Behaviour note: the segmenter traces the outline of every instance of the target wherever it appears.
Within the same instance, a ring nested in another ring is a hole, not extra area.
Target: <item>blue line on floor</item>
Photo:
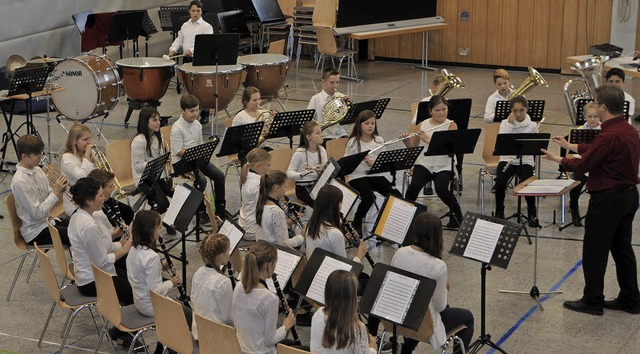
[[[539,308],[536,304],[516,322],[496,343],[499,347],[500,346],[509,339],[514,332]],[[555,291],[571,276],[582,266],[582,259],[580,259],[549,291]],[[551,294],[547,294],[540,298],[540,303],[542,303],[549,299]],[[490,349],[486,354],[491,354],[495,353],[495,349]]]

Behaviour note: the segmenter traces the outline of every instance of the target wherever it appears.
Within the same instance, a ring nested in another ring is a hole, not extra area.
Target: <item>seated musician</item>
[[[340,76],[339,72],[332,68],[324,68],[322,75],[322,84],[323,90],[312,97],[309,102],[307,109],[314,109],[315,111],[314,119],[321,124],[326,123],[325,117],[323,117],[322,111],[323,107],[335,97],[344,96],[344,95],[337,91],[340,81]],[[324,136],[324,141],[323,146],[329,140],[345,137],[348,135],[340,124],[336,124],[325,129],[323,134]],[[348,99],[347,95],[344,99]]]
[[[295,190],[297,198],[308,206],[312,207],[314,202],[309,193],[309,189],[317,180],[324,165],[328,160],[325,148],[321,145],[323,141],[323,134],[319,124],[315,120],[307,121],[301,128],[299,147],[294,152],[287,170],[287,176],[296,181],[296,186]]]
[[[450,189],[450,182],[453,178],[450,168],[451,162],[449,156],[425,156],[421,152],[414,166],[411,182],[407,189],[405,196],[408,200],[414,201],[417,199],[420,189],[425,185],[426,181],[433,180],[435,185],[436,194],[453,212],[446,227],[453,228],[458,228],[462,219],[462,214],[461,209],[456,199]],[[449,102],[442,96],[437,95],[432,97],[429,102],[429,110],[431,117],[423,121],[417,126],[401,136],[403,138],[407,137],[411,134],[417,134],[417,135],[404,141],[407,147],[425,146],[424,152],[427,150],[432,136],[436,131],[457,130],[457,124],[448,118],[448,112]]]
[[[256,241],[259,225],[256,221],[256,208],[260,190],[260,178],[270,171],[271,167],[271,162],[272,156],[264,150],[259,148],[253,148],[246,156],[247,163],[243,165],[240,178],[241,188],[241,198],[242,202],[239,214],[239,224],[245,231],[244,240]]]
[[[47,222],[54,205],[63,198],[63,190],[68,187],[68,180],[62,175],[53,181],[54,187],[50,188],[49,179],[39,166],[44,153],[45,143],[35,135],[23,135],[17,141],[17,153],[20,158],[19,162],[16,166],[16,171],[11,181],[11,190],[14,195],[17,213],[22,222],[20,232],[27,244],[32,245],[36,242],[40,245],[51,245],[52,241]],[[67,234],[67,220],[63,222],[57,222],[55,226],[58,230],[63,244],[68,245],[70,244]]]
[[[495,114],[496,102],[503,100],[507,100],[509,96],[513,91],[510,84],[510,78],[509,74],[506,70],[502,69],[497,69],[493,75],[493,80],[495,85],[497,89],[492,95],[488,97],[485,108],[484,117],[484,122],[487,124],[493,123],[494,118]]]
[[[171,133],[171,157],[175,174],[183,174],[193,170],[190,164],[181,158],[187,149],[204,143],[202,132],[202,124],[197,119],[199,112],[199,101],[195,96],[189,95],[185,95],[180,98],[181,116],[172,126]],[[220,216],[224,216],[226,212],[225,187],[225,174],[211,162],[200,159],[194,163],[202,174],[198,174],[198,178],[195,182],[195,187],[202,192],[206,189],[206,180],[205,176],[213,180],[214,187],[215,213]],[[206,225],[209,221],[203,205],[199,216],[201,222]]]
[[[444,83],[445,79],[444,75],[440,74],[439,74],[434,77],[430,89],[430,95],[423,98],[420,102],[427,102],[430,100],[434,93],[436,93],[442,84]],[[418,112],[417,108],[412,118],[411,122],[412,126],[417,124],[417,110]]]
[[[614,85],[619,87],[624,90],[625,80],[625,73],[622,69],[618,68],[613,68],[605,73],[606,83]],[[625,101],[629,101],[629,105],[628,120],[629,124],[632,124],[633,119],[635,112],[635,99],[631,95],[624,91]]]
[[[137,128],[137,134],[133,139],[131,143],[131,159],[133,180],[136,185],[139,183],[147,163],[165,153],[168,146],[164,140],[160,131],[161,121],[159,112],[155,108],[149,107],[145,107],[140,111]],[[168,197],[173,195],[173,186],[172,179],[165,170],[146,197],[150,203],[151,209],[163,214],[168,209],[169,205]],[[169,225],[165,225],[168,234],[172,235],[176,233],[175,229]]]
[[[243,109],[239,111],[233,119],[232,126],[236,126],[253,123],[257,122],[261,114],[265,110],[260,110],[261,97],[260,92],[258,89],[252,86],[250,86],[245,88],[241,97]]]
[[[532,176],[534,172],[534,156],[522,156],[522,166],[520,163],[520,159],[515,156],[501,156],[497,168],[497,174],[495,186],[495,194],[496,204],[495,217],[501,218],[505,218],[504,209],[504,202],[507,185],[512,176],[517,175],[521,182]],[[499,134],[512,133],[534,133],[537,129],[536,123],[531,121],[531,117],[527,114],[528,104],[527,100],[522,96],[517,96],[510,101],[511,112],[507,119],[503,120],[500,125]],[[529,226],[534,227],[538,227],[538,221],[536,213],[535,197],[531,196],[525,197],[528,212],[527,217]]]

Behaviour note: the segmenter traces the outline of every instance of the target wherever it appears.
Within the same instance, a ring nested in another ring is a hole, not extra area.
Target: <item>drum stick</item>
[[[161,57],[166,60],[170,60],[176,58],[183,57],[186,55],[184,54],[183,54],[171,56],[165,54]]]

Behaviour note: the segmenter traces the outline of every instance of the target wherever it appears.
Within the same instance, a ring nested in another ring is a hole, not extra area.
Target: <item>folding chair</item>
[[[150,289],[150,294],[155,317],[155,329],[157,340],[165,346],[164,354],[167,347],[179,353],[193,353],[194,349],[193,338],[189,329],[181,304],[167,297],[163,296]]]
[[[484,201],[484,179],[486,175],[493,179],[497,174],[497,166],[499,162],[499,156],[494,156],[493,153],[495,146],[498,133],[499,133],[500,123],[491,123],[486,125],[485,124],[483,150],[482,157],[485,163],[484,167],[480,168],[478,176],[478,184],[477,201],[476,205],[481,205],[480,213],[484,215],[485,214]]]
[[[198,330],[199,344],[199,354],[243,354],[234,328],[230,326],[208,319],[194,312],[194,316]]]

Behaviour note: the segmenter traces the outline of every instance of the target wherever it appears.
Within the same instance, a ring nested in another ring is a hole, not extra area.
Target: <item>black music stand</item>
[[[158,11],[158,16],[160,20],[160,27],[162,31],[171,31],[173,35],[173,40],[177,34],[177,30],[174,34],[174,28],[172,22],[172,12],[180,13],[182,15],[189,15],[189,10],[188,6],[161,6]]]
[[[522,159],[524,155],[529,155],[538,156],[542,155],[541,149],[547,149],[551,135],[548,133],[512,133],[508,134],[497,134],[496,143],[493,153],[494,156],[501,156],[508,155],[515,156],[519,161],[522,166]],[[525,224],[529,219],[521,211],[522,203],[521,196],[517,196],[517,212],[506,219],[516,218],[518,224],[522,224],[524,232],[528,240],[529,244],[533,244]],[[518,180],[516,175],[516,182]]]
[[[383,240],[400,245],[409,245],[412,238],[407,239],[407,236],[413,235],[411,231],[413,223],[417,215],[428,210],[427,206],[408,200],[404,198],[389,194],[385,197],[385,201],[382,205],[374,223],[370,237],[376,237]],[[406,230],[402,235],[394,231],[391,236],[384,230],[385,226],[390,216],[403,217],[408,217],[403,220],[397,220],[404,225],[395,225],[394,230],[398,227]],[[392,215],[397,209],[393,208],[396,202],[410,204],[414,209],[412,215]]]
[[[258,122],[236,126],[229,127],[224,134],[220,150],[216,155],[218,157],[226,156],[236,154],[242,163],[246,154],[254,148],[258,146],[258,140],[264,125],[264,121],[258,121]]]
[[[416,331],[420,328],[436,286],[436,281],[405,270],[381,263],[377,263],[373,268],[371,275],[361,297],[359,308],[361,314],[372,316],[391,322],[392,326],[392,353],[398,353],[398,342],[397,327],[400,326]],[[401,282],[407,279],[409,284]],[[385,339],[383,334],[381,342]]]
[[[268,133],[265,139],[288,137],[290,144],[290,148],[293,149],[293,137],[299,135],[301,127],[307,122],[313,119],[315,112],[313,109],[305,109],[307,110],[290,111],[278,112],[274,117]]]
[[[313,186],[309,192],[311,197],[315,200],[320,189],[328,183],[339,175],[341,168],[339,164],[332,158],[330,158],[325,165],[324,165]]]
[[[579,126],[586,124],[586,120],[584,117],[584,108],[586,104],[594,100],[590,98],[581,98],[576,101],[576,122],[574,122],[574,125]],[[628,117],[630,113],[633,114],[633,112],[629,112],[630,106],[630,102],[625,100],[623,107],[623,115]]]
[[[332,185],[340,189],[343,193],[343,199],[342,206],[340,211],[344,218],[349,215],[359,197],[359,192],[340,179],[334,178],[328,184]],[[351,197],[345,198],[348,193]]]
[[[119,10],[118,13],[141,12],[143,17],[141,24],[140,32],[140,36],[145,37],[145,57],[148,57],[148,43],[151,35],[157,33],[158,31],[150,17],[147,10]]]
[[[130,195],[134,196],[141,192],[144,196],[138,199],[134,205],[132,210],[137,211],[151,193],[154,187],[156,186],[169,159],[170,153],[168,152],[155,158],[147,163],[135,190]]]
[[[459,130],[467,129],[469,121],[472,103],[472,98],[462,98],[460,99],[451,99],[447,100],[449,104],[448,116],[457,124]],[[428,107],[430,101],[421,101],[418,105],[416,116],[416,125],[431,117]]]
[[[134,56],[137,57],[139,56],[138,40],[142,27],[144,16],[144,11],[133,11],[131,12],[121,12],[113,15],[112,22],[107,37],[107,43],[115,43],[130,40],[132,40],[133,44]],[[123,59],[123,46],[119,46],[119,50],[120,58]]]
[[[454,180],[461,177],[456,174],[454,156],[473,153],[482,129],[466,129],[464,130],[453,130],[437,131],[433,133],[427,151],[423,154],[426,156],[440,156],[445,155],[450,158],[450,173]],[[449,216],[457,220],[457,224],[461,224],[461,220],[458,220],[451,206],[449,206],[449,212],[441,217]],[[451,198],[455,198],[453,188],[449,188]],[[455,184],[459,187],[460,183]]]
[[[370,174],[390,172],[392,179],[392,184],[395,188],[396,182],[396,172],[399,170],[403,170],[411,168],[414,164],[420,153],[424,148],[424,146],[419,146],[417,147],[405,148],[396,150],[384,151],[379,154],[371,168],[366,174]]]
[[[345,156],[341,158],[337,161],[340,167],[340,172],[338,177],[344,180],[344,178],[355,171],[358,166],[368,154],[370,150],[369,150],[351,155]]]
[[[528,100],[528,106],[527,113],[530,117],[533,122],[539,122],[544,116],[545,100]],[[496,102],[495,113],[493,122],[500,122],[508,117],[511,112],[510,101],[502,100]]]
[[[496,104],[494,112],[494,116],[493,123],[500,122],[508,117],[511,112],[510,105],[510,101],[506,100],[500,100],[496,102]]]
[[[381,118],[391,98],[384,98],[380,99],[356,103],[352,103],[349,108],[346,115],[339,123],[341,125],[354,124],[357,117],[362,111],[366,110],[370,110],[374,112],[377,119]]]
[[[491,335],[486,332],[486,278],[487,270],[491,270],[491,265],[506,269],[507,268],[520,235],[523,225],[496,218],[475,213],[467,212],[464,218],[461,226],[457,233],[449,253],[476,261],[481,262],[481,333],[478,339],[469,346],[468,353],[473,354],[478,353],[483,346],[487,345],[504,354],[507,353],[491,340]],[[474,237],[474,230],[478,221],[482,221],[482,225],[493,225],[498,224],[503,226],[497,239],[493,240],[489,238],[485,239],[481,237]],[[473,236],[474,239],[472,245],[476,245],[490,247],[493,249],[489,259],[480,257],[477,252],[468,252],[468,246]]]

